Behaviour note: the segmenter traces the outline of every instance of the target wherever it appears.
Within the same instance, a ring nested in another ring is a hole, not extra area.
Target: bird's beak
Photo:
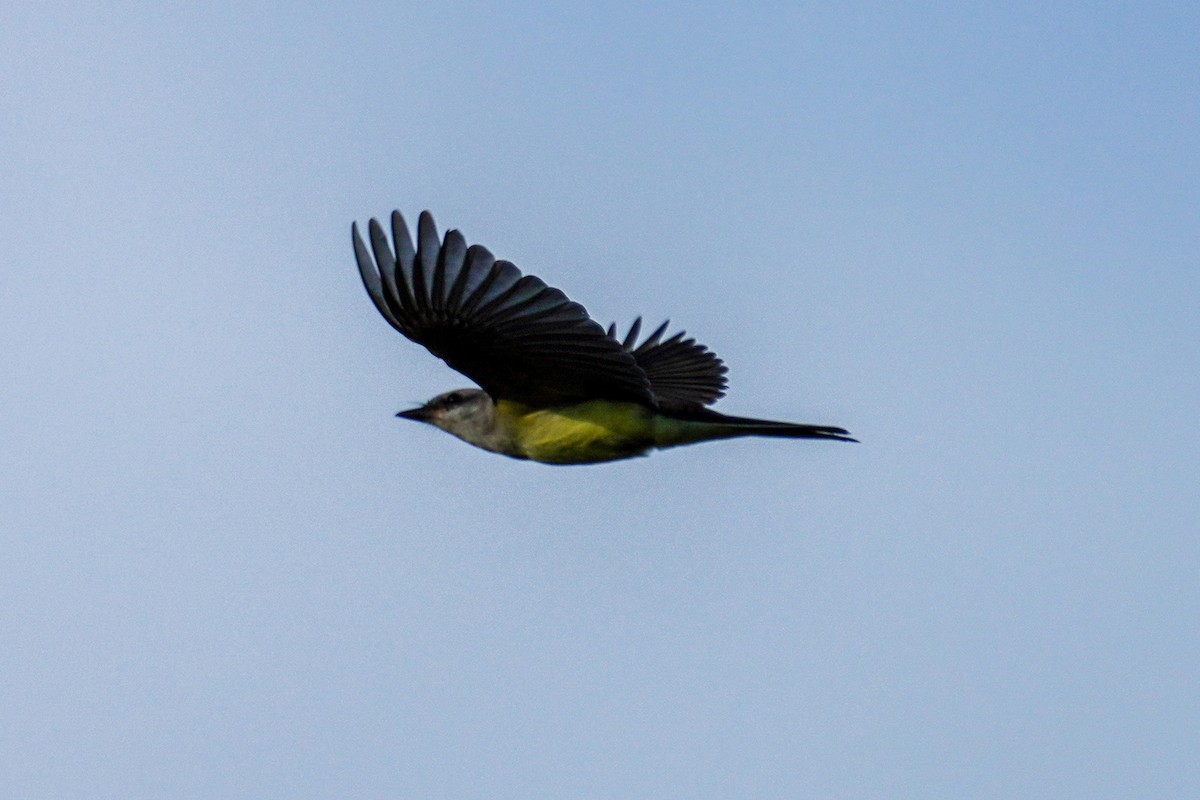
[[[395,416],[401,418],[410,420],[426,422],[430,416],[429,412],[426,407],[422,406],[412,409],[398,412]]]

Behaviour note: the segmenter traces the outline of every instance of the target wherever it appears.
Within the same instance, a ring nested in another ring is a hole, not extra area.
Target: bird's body
[[[477,244],[467,248],[461,234],[451,230],[440,243],[430,213],[420,215],[416,248],[399,212],[392,213],[394,254],[376,220],[369,225],[370,252],[354,226],[351,233],[362,280],[380,313],[405,336],[422,345],[483,387],[450,391],[398,416],[428,423],[488,451],[549,464],[586,464],[630,458],[657,448],[742,436],[852,440],[844,429],[725,416],[706,407],[724,394],[726,369],[720,359],[680,331],[664,340],[665,323],[638,345],[641,321],[637,319],[623,342],[589,318],[584,308],[532,276],[523,276],[510,262],[498,261]]]
[[[502,400],[496,404],[496,416],[511,433],[515,451],[507,454],[544,463],[563,464],[594,463],[621,459],[643,454],[658,444],[656,437],[656,416],[649,408],[635,403],[594,400],[564,405],[536,408],[523,404]]]

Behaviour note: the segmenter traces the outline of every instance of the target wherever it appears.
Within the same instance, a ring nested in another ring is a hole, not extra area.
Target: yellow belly
[[[638,404],[596,400],[574,405],[537,409],[501,399],[496,406],[496,417],[510,432],[515,447],[521,456],[540,462],[559,464],[585,464],[620,459],[642,454],[654,444],[653,412]]]

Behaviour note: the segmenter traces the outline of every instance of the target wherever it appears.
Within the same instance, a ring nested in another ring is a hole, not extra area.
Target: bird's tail
[[[732,436],[761,436],[787,438],[824,439],[852,442],[859,441],[849,436],[849,431],[838,427],[751,420],[747,422],[730,425]]]
[[[656,446],[663,447],[702,441],[749,436],[808,439],[822,439],[851,442],[859,441],[850,436],[848,431],[839,427],[803,424],[730,416],[706,409],[689,409],[685,412],[659,416],[656,428]]]

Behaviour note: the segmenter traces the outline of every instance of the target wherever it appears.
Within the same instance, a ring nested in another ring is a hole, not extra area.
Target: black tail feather
[[[857,439],[852,438],[847,430],[840,427],[793,423],[725,415],[707,408],[694,407],[663,409],[664,413],[673,418],[731,427],[729,436],[762,436],[784,438],[824,439],[858,443]]]
[[[759,425],[746,425],[743,435],[789,438],[824,439],[858,443],[857,439],[850,437],[848,431],[841,428],[789,423],[771,423]]]

